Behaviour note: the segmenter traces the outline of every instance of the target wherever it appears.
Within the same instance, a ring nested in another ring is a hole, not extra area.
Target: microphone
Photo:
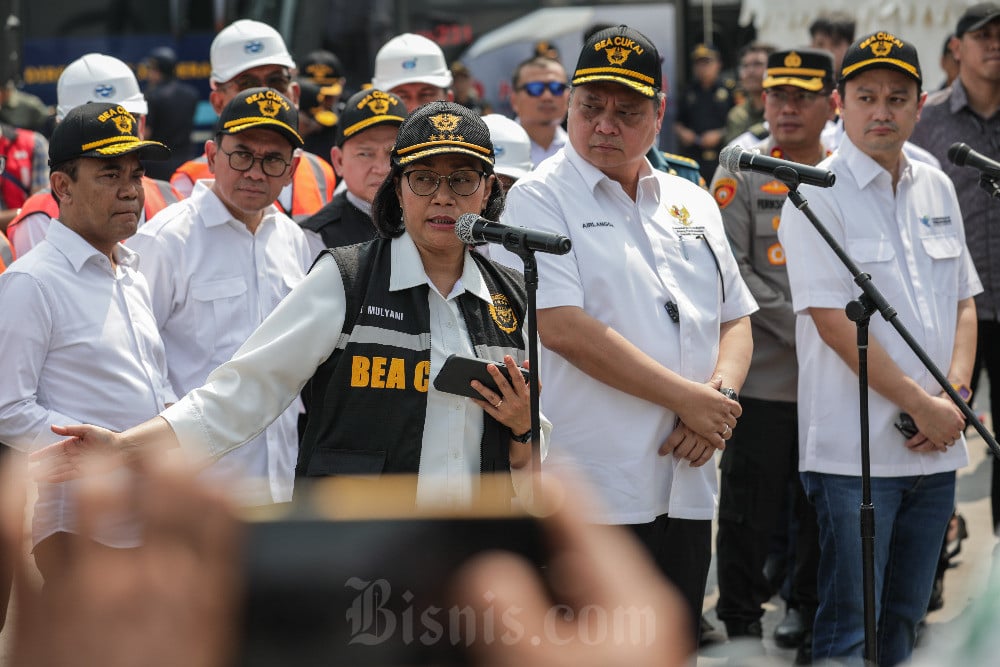
[[[1000,179],[1000,163],[981,154],[975,151],[968,145],[962,142],[958,142],[951,145],[947,154],[948,159],[954,164],[958,166],[967,166],[976,169],[986,176],[996,179]]]
[[[466,244],[483,243],[498,243],[515,253],[520,248],[541,252],[560,255],[568,253],[572,245],[570,239],[558,234],[518,227],[510,226],[486,219],[474,213],[468,213],[460,215],[455,225],[455,235]]]
[[[833,187],[836,175],[828,170],[762,155],[757,152],[746,151],[738,145],[731,145],[723,149],[719,155],[719,164],[731,172],[746,171],[753,171],[774,175],[781,180],[793,174],[800,183],[821,187]]]

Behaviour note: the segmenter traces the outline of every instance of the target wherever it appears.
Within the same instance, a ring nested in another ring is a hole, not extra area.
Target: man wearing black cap
[[[959,62],[959,75],[951,87],[928,96],[920,121],[914,130],[912,140],[939,158],[943,169],[951,178],[957,192],[968,237],[968,246],[974,263],[984,283],[984,292],[976,297],[979,345],[970,388],[975,393],[980,369],[985,369],[992,386],[1000,387],[1000,347],[985,343],[1000,338],[1000,274],[995,267],[1000,266],[1000,206],[979,184],[978,170],[955,165],[947,159],[948,148],[955,142],[963,142],[994,159],[1000,155],[1000,18],[1000,4],[982,3],[968,8],[958,21],[951,48]],[[991,491],[994,531],[1000,527],[1000,466],[994,459]],[[991,391],[990,408],[992,414],[1000,416],[1000,391]]]
[[[966,247],[962,218],[952,184],[941,171],[906,157],[902,149],[920,115],[926,94],[921,92],[922,78],[916,47],[892,34],[881,30],[856,40],[844,57],[838,89],[845,136],[834,155],[820,164],[837,175],[834,188],[800,187],[819,220],[894,306],[900,321],[960,392],[970,381],[976,345],[975,295],[982,289]],[[796,347],[799,364],[799,466],[803,486],[816,511],[819,529],[818,609],[813,630],[813,659],[861,659],[865,639],[861,540],[859,532],[862,491],[856,329],[842,309],[859,294],[850,274],[797,208],[786,201],[778,236],[785,251],[796,321]],[[887,321],[872,317],[868,353],[871,493],[874,509],[878,665],[895,665],[910,658],[918,625],[926,611],[943,538],[954,505],[956,470],[967,464],[963,416]]]
[[[166,347],[170,381],[179,396],[202,384],[215,367],[229,359],[250,334],[304,276],[313,260],[304,233],[297,224],[273,205],[278,192],[290,182],[299,163],[294,151],[303,143],[298,131],[298,113],[292,103],[274,88],[251,88],[236,95],[225,107],[217,122],[215,139],[206,143],[206,155],[215,180],[198,182],[190,198],[174,204],[153,217],[129,243],[142,255],[141,269],[150,284],[154,314]],[[281,502],[291,499],[293,470],[297,451],[297,401],[244,448],[222,456],[206,472],[214,480],[226,480],[224,488],[238,487],[237,500],[246,504]]]
[[[518,181],[511,189],[503,221],[566,235],[574,243],[570,255],[539,254],[538,329],[549,352],[541,356],[543,410],[559,431],[546,462],[547,469],[571,471],[588,479],[602,496],[604,511],[592,517],[595,522],[630,526],[646,544],[661,570],[681,589],[688,604],[692,637],[698,629],[711,553],[711,523],[715,513],[717,486],[714,465],[706,465],[731,435],[741,411],[737,396],[751,357],[749,313],[756,309],[726,240],[719,211],[711,196],[692,182],[653,169],[645,155],[661,126],[665,107],[658,51],[643,34],[624,25],[595,32],[583,48],[573,77],[568,120],[569,142],[564,149]],[[521,259],[495,246],[490,253],[507,265],[521,267]]]
[[[157,330],[144,277],[136,271],[137,254],[119,243],[136,233],[144,201],[142,160],[164,160],[170,152],[162,143],[140,140],[134,116],[117,104],[91,103],[74,108],[55,128],[49,144],[50,188],[59,205],[59,215],[48,229],[47,238],[0,274],[0,347],[0,378],[0,441],[26,453],[62,439],[49,427],[85,420],[116,430],[149,418],[177,399],[168,382],[164,347]],[[48,587],[58,585],[64,562],[80,546],[73,509],[77,482],[57,484],[39,483],[32,528],[35,559]],[[96,532],[95,539],[106,547],[126,548],[139,545],[140,527],[124,516],[109,516]],[[103,476],[106,482],[120,482],[114,474]]]
[[[815,613],[816,539],[815,518],[798,482],[797,369],[795,350],[795,320],[783,249],[778,240],[779,216],[789,188],[771,175],[747,171],[732,173],[720,166],[710,186],[722,213],[727,235],[745,281],[761,308],[751,316],[754,343],[752,363],[740,397],[744,411],[739,429],[722,455],[720,508],[717,544],[720,595],[717,607],[718,617],[726,623],[728,637],[761,637],[762,605],[769,596],[763,569],[778,518],[793,513],[800,519],[788,621],[801,617],[797,631],[775,634],[780,645],[797,648]],[[773,132],[753,148],[762,154],[813,166],[829,155],[819,138],[828,117],[835,111],[833,58],[827,51],[807,48],[774,52],[767,59],[763,87],[764,116]],[[789,483],[797,490],[794,507],[786,507]],[[807,649],[800,654],[801,662],[807,659]]]
[[[390,170],[390,156],[396,139],[397,131],[407,115],[405,105],[396,95],[375,89],[368,89],[357,93],[347,101],[338,127],[336,144],[330,152],[333,165],[346,187],[328,204],[302,224],[315,257],[324,249],[354,244],[374,239],[378,235],[371,219],[372,200]]]

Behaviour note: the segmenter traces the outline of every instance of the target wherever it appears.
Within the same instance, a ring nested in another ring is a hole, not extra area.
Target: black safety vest
[[[296,476],[373,475],[392,473],[414,473],[418,472],[426,409],[426,393],[430,382],[430,320],[427,284],[401,291],[389,291],[392,239],[379,238],[371,242],[326,250],[338,263],[345,287],[346,315],[341,337],[332,355],[317,370],[309,384],[309,418],[301,441]],[[526,295],[521,273],[497,264],[476,253],[471,254],[493,298],[490,304],[466,291],[457,300],[477,356],[500,361],[504,354],[511,354],[520,363],[526,356],[523,331]],[[481,442],[481,472],[509,471],[510,430],[484,413],[484,430]]]

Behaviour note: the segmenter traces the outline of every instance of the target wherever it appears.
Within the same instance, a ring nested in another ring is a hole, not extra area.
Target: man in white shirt
[[[49,145],[50,187],[59,204],[59,219],[52,221],[46,239],[0,275],[0,377],[0,440],[22,452],[34,451],[60,439],[49,427],[87,420],[117,431],[155,415],[176,399],[167,379],[164,349],[155,325],[146,281],[135,269],[137,255],[118,242],[135,234],[144,202],[142,159],[167,159],[170,151],[160,143],[139,140],[135,119],[122,105],[93,103],[73,108],[55,130]],[[48,585],[56,583],[66,558],[79,548],[74,503],[76,482],[40,484],[32,522],[35,560]],[[96,540],[109,547],[133,547],[139,544],[139,527],[122,515],[108,516],[95,529]]]
[[[276,195],[290,180],[299,160],[293,153],[303,142],[297,131],[298,114],[291,102],[274,89],[252,88],[237,95],[225,108],[217,123],[215,139],[206,143],[206,156],[216,179],[198,182],[190,198],[169,207],[153,218],[128,244],[142,255],[141,270],[150,283],[153,311],[166,348],[170,381],[179,396],[204,383],[211,370],[226,361],[308,271],[312,258],[303,230],[273,205]],[[237,500],[247,505],[289,501],[291,495],[297,448],[298,401],[294,403],[250,444],[218,459],[205,473],[214,479],[226,479],[226,487],[235,490]]]
[[[572,82],[568,122],[569,142],[562,151],[519,180],[510,191],[503,221],[568,236],[574,249],[564,257],[539,253],[538,329],[546,351],[540,358],[543,410],[554,424],[547,469],[571,471],[588,480],[600,494],[605,511],[591,519],[600,523],[628,525],[642,538],[662,571],[681,590],[688,604],[692,636],[697,632],[711,554],[711,526],[717,499],[716,470],[708,464],[730,435],[742,410],[736,398],[751,360],[750,313],[756,309],[727,242],[718,207],[707,192],[690,181],[653,169],[645,156],[662,124],[666,98],[659,89],[659,55],[647,38],[626,25],[595,32],[582,50]],[[490,251],[497,261],[520,268],[521,259],[495,246]]]
[[[838,177],[833,189],[801,188],[818,218],[886,297],[902,323],[960,392],[968,389],[976,343],[976,317],[973,296],[982,289],[967,249],[961,213],[952,182],[939,170],[907,158],[902,149],[920,115],[925,98],[915,46],[883,31],[864,36],[851,46],[844,59],[838,87],[845,137],[834,155],[820,164]],[[819,602],[813,633],[813,659],[861,659],[865,636],[859,513],[862,493],[856,327],[844,314],[844,306],[859,294],[851,275],[791,201],[783,207],[778,237],[785,251],[796,321],[796,347],[799,366],[799,466],[805,492],[815,506],[820,531]],[[875,514],[875,575],[878,622],[878,665],[895,665],[910,658],[918,624],[925,615],[942,542],[955,500],[955,471],[968,462],[963,435],[964,417],[887,321],[872,317],[868,350],[871,490]],[[910,415],[916,426],[910,431],[903,424],[901,412]]]
[[[543,57],[536,56],[519,64],[515,69],[512,79],[511,107],[517,116],[516,121],[524,128],[531,140],[531,163],[537,165],[560,150],[568,140],[567,134],[561,125],[567,114],[569,94],[566,71],[560,62]]]

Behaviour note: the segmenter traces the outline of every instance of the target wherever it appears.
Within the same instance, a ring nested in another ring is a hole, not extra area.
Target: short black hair
[[[401,184],[404,166],[393,163],[390,172],[379,188],[373,200],[372,218],[375,226],[380,235],[387,238],[397,238],[406,230],[402,217],[402,207],[396,192],[397,185]],[[482,212],[483,217],[492,220],[497,220],[503,211],[505,204],[505,197],[504,190],[499,178],[495,178],[487,202],[486,209]],[[488,177],[494,173],[491,168],[485,169]],[[444,183],[438,187],[447,187]]]
[[[521,62],[516,66],[512,76],[512,86],[515,90],[518,88],[520,76],[523,69],[530,66],[537,67],[548,67],[553,65],[557,66],[565,71],[565,68],[560,61],[544,56],[533,56]]]
[[[856,22],[853,16],[844,12],[836,11],[822,14],[810,24],[809,29],[810,36],[814,37],[818,32],[827,35],[839,42],[853,43],[855,39]]]

